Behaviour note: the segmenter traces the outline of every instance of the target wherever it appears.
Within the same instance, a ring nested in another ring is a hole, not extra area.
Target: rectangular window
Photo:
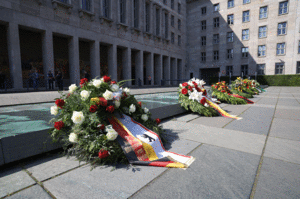
[[[249,29],[243,29],[242,32],[242,40],[249,40]]]
[[[234,0],[228,0],[228,8],[230,8],[234,7]]]
[[[173,14],[171,17],[171,26],[174,27],[175,25],[174,19],[175,21]]]
[[[288,13],[288,1],[283,1],[285,2],[280,2],[279,5],[279,15],[286,14]]]
[[[233,59],[233,49],[227,49],[227,59]]]
[[[206,30],[206,21],[204,20],[205,21],[201,21],[201,26],[202,30]]]
[[[243,0],[243,4],[247,4],[251,2],[250,0]]]
[[[257,74],[260,75],[265,75],[265,71],[264,73],[265,69],[265,64],[257,64]]]
[[[201,39],[201,44],[202,46],[206,46],[206,36],[202,36]]]
[[[178,13],[181,14],[181,5],[182,4],[178,3]]]
[[[134,27],[137,28],[139,27],[139,0],[134,0],[133,4],[134,8]]]
[[[262,57],[266,56],[266,46],[264,45],[259,45],[258,48],[258,57]]]
[[[147,3],[145,5],[145,12],[146,26],[146,32],[150,32],[150,5],[151,4]]]
[[[162,1],[165,3],[163,4],[167,4],[167,0]]]
[[[168,38],[168,27],[169,29],[168,24],[168,15],[169,14],[165,13],[165,38]]]
[[[171,9],[174,9],[174,0],[171,0]]]
[[[181,37],[182,36],[178,35],[178,46],[181,46]]]
[[[259,29],[259,38],[263,38],[267,37],[267,26],[260,26]]]
[[[156,34],[157,36],[160,35],[160,13],[159,9],[156,9]]]
[[[233,37],[234,33],[232,32],[227,32],[227,42],[233,42]]]
[[[296,72],[298,75],[300,72],[300,61],[297,61],[297,65]]]
[[[126,8],[125,4],[125,0],[119,0],[120,12],[120,23],[124,23],[125,25],[125,19],[126,21],[125,16]]]
[[[219,60],[219,51],[215,51],[213,52],[214,54],[214,59],[215,61]]]
[[[206,7],[202,7],[201,9],[201,13],[202,15],[206,14]]]
[[[227,15],[227,21],[228,25],[233,25],[234,23],[234,16],[232,13],[231,15]]]
[[[230,74],[233,75],[233,66],[226,66],[226,76],[229,76]]]
[[[248,74],[248,65],[241,65],[241,75],[243,76],[247,76]]]
[[[60,0],[60,2],[64,3],[69,4],[69,1],[67,0]]]
[[[107,18],[110,18],[110,8],[109,10],[110,4],[109,6],[110,0],[104,0],[102,1],[103,5],[102,4],[103,8],[103,16]]]
[[[219,44],[219,34],[214,34],[213,37],[213,44]]]
[[[175,36],[173,32],[171,34],[171,43],[174,44],[175,40]]]
[[[242,58],[248,58],[248,47],[243,47],[242,50]]]
[[[182,20],[178,19],[178,30],[181,30],[181,21]]]
[[[275,63],[275,74],[284,74],[284,62],[279,62],[281,63]]]
[[[267,8],[269,7],[265,6],[264,7],[260,7],[259,19],[262,19],[267,18]]]
[[[249,22],[250,20],[250,11],[249,10],[247,11],[243,11],[243,20],[242,18],[243,22]]]
[[[220,8],[219,3],[217,4],[212,5],[214,6],[214,11],[216,12],[217,10],[218,12]]]
[[[82,0],[82,9],[84,10],[91,11],[91,0]]]
[[[300,53],[300,41],[299,39],[298,48],[298,53]]]
[[[278,35],[285,35],[286,33],[287,22],[281,22],[283,23],[278,23]]]
[[[276,50],[277,54],[278,55],[285,55],[285,43],[277,43],[277,52]]]
[[[202,62],[206,62],[206,52],[201,52],[201,60]]]
[[[219,27],[219,17],[213,19],[214,23],[214,27]]]

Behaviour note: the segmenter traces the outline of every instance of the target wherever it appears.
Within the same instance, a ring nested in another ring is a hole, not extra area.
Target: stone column
[[[123,50],[123,55],[122,53],[123,59],[123,78],[126,80],[132,79],[131,74],[132,73],[131,70],[131,49],[129,48],[127,48]],[[127,86],[131,86],[131,81],[128,81],[124,84]]]
[[[183,79],[183,72],[182,63],[180,59],[177,59],[177,79],[181,79],[179,80]]]
[[[46,30],[42,36],[42,46],[43,64],[43,68],[46,82],[47,88],[49,88],[47,75],[49,70],[51,71],[53,75],[55,75],[54,66],[53,42],[53,38],[52,31],[48,30]]]
[[[91,70],[91,79],[95,78],[96,77],[100,77],[100,47],[99,49],[100,44],[97,40],[90,43],[90,54]]]
[[[173,61],[173,68],[172,66],[173,73],[173,77],[171,77],[175,80],[179,79],[177,77],[177,71],[178,73],[177,68],[177,60],[175,58],[171,61]],[[173,81],[173,86],[175,86],[179,85],[179,82],[177,81]]]
[[[148,80],[148,78],[150,75],[152,79],[151,84],[152,85],[153,85],[154,79],[153,72],[154,74],[153,69],[154,71],[153,64],[153,53],[148,53],[150,54],[147,54],[146,64],[146,68],[147,72],[146,70],[147,78],[147,82]],[[148,86],[148,81],[147,83]]]
[[[22,89],[23,87],[22,71],[21,60],[20,44],[19,37],[19,31],[18,24],[13,23],[9,23],[7,34],[8,50],[9,63],[10,71],[10,75],[13,81],[13,88],[18,89]]]
[[[163,63],[164,65],[163,70],[164,68],[164,75],[163,79],[168,80],[170,80],[170,57],[168,56],[167,55],[164,59]],[[164,83],[166,84],[164,85],[170,85],[170,81],[168,81]]]
[[[154,57],[155,67],[154,65],[155,69],[156,67],[154,76],[153,80],[157,83],[157,85],[161,86],[162,74],[162,55],[155,55]]]
[[[80,74],[79,57],[79,43],[78,38],[77,36],[73,36],[73,37],[69,39],[69,64],[70,80],[70,84],[74,84],[79,85],[80,81]],[[68,86],[70,85],[64,85],[64,87]]]
[[[136,59],[136,85],[140,86],[139,85],[139,78],[141,81],[141,85],[145,85],[143,83],[143,50],[142,52],[141,50],[137,52]]]
[[[117,47],[114,43],[113,45],[109,46],[108,55],[108,73],[112,80],[117,81]]]

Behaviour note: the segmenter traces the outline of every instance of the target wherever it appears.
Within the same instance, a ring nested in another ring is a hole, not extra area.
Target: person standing
[[[33,84],[34,90],[38,90],[38,86],[39,82],[38,81],[39,75],[37,69],[34,70],[36,71],[32,74],[33,80]]]
[[[49,90],[53,90],[54,89],[53,84],[54,80],[54,76],[52,72],[50,71],[52,70],[49,70],[47,75],[48,79]]]
[[[150,75],[148,77],[148,82],[150,86],[151,84],[152,79]]]
[[[90,76],[88,72],[84,70],[84,78],[88,79],[88,82],[90,80]]]
[[[63,90],[63,85],[62,82],[63,84],[62,80],[63,82],[63,77],[61,71],[60,73],[60,70],[56,76],[56,81],[59,88],[59,90]]]

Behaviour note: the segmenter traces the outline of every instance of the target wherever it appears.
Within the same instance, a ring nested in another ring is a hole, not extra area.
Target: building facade
[[[79,84],[80,78],[84,76],[84,71],[90,73],[91,78],[110,74],[113,80],[135,79],[126,83],[128,86],[155,85],[161,85],[161,80],[169,80],[181,79],[185,77],[186,47],[186,2],[179,0],[51,0],[0,0],[0,63],[1,71],[6,74],[6,78],[11,80],[12,88],[18,89],[26,87],[31,71],[37,69],[41,76],[46,77],[49,70],[54,74],[62,71],[64,78],[64,85],[67,86],[73,83]],[[166,86],[173,82],[165,81]]]
[[[263,75],[286,74],[296,74],[300,73],[300,8],[299,1],[271,0],[187,0],[187,61],[188,71],[191,75],[206,79],[210,76],[215,76],[220,74],[223,76],[234,76]]]

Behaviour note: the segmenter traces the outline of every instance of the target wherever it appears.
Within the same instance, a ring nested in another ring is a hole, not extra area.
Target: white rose
[[[107,100],[112,100],[113,98],[113,93],[111,91],[107,90],[106,90],[104,94],[103,92],[103,97]]]
[[[130,89],[126,87],[125,89],[124,87],[124,92],[128,95],[130,95]]]
[[[76,143],[78,140],[78,135],[75,133],[70,133],[69,137],[69,141],[73,143]]]
[[[83,92],[82,90],[80,94],[82,98],[84,100],[86,100],[90,95],[91,91],[89,91],[83,90]]]
[[[93,84],[96,88],[100,88],[100,86],[103,82],[104,81],[100,80],[95,79],[93,82]]]
[[[206,102],[204,105],[205,107],[209,107],[209,106]]]
[[[145,114],[144,113],[141,117],[142,120],[147,121],[148,120],[148,116]]]
[[[181,89],[183,87],[181,83],[180,82],[179,86]]]
[[[202,80],[201,80],[200,79],[199,84],[202,86],[206,84],[206,82]]]
[[[73,93],[76,89],[77,88],[76,84],[71,84],[69,87],[69,93]]]
[[[58,107],[56,106],[52,106],[51,109],[51,115],[57,115],[58,113]]]
[[[112,91],[116,92],[117,91],[119,90],[119,86],[116,84],[112,84],[111,87]]]
[[[134,112],[136,111],[136,108],[134,104],[131,104],[129,108],[129,112],[133,113]]]
[[[78,112],[77,111],[73,111],[73,113],[72,118],[71,118],[74,123],[77,124],[81,124],[84,120],[84,116],[82,111]]]
[[[109,129],[107,135],[106,133],[107,140],[113,141],[114,140],[117,138],[118,134],[114,129]]]
[[[115,100],[114,103],[115,107],[118,108],[119,108],[120,104],[120,101],[119,100]]]
[[[148,113],[149,111],[150,110],[145,107],[144,110],[145,113]]]

